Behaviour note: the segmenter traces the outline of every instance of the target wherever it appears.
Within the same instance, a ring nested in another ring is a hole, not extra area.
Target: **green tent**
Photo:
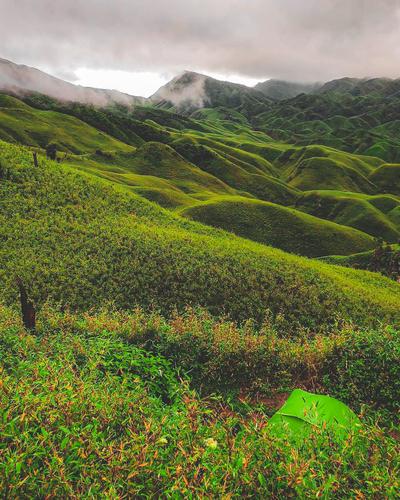
[[[302,440],[311,435],[316,428],[321,429],[326,429],[338,438],[346,437],[353,429],[361,425],[360,421],[356,414],[342,402],[328,396],[309,393],[300,389],[296,389],[291,394],[284,405],[270,418],[269,423],[272,434],[281,437],[286,437],[292,440]]]

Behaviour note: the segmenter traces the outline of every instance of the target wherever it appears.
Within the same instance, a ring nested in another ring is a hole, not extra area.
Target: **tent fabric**
[[[296,388],[291,394],[283,406],[273,415],[269,421],[269,425],[272,433],[278,436],[297,439],[303,439],[309,437],[315,429],[326,429],[331,432],[337,437],[345,437],[354,429],[361,425],[360,420],[354,412],[342,402],[329,396],[313,394]]]

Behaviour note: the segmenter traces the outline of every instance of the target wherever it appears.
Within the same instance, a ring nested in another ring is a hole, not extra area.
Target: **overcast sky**
[[[301,81],[323,81],[343,76],[379,76],[400,77],[400,0],[0,0],[0,57],[37,67],[72,82],[107,88],[114,88],[138,95],[149,95],[168,79],[185,69],[189,69],[232,80],[251,84],[271,77]]]

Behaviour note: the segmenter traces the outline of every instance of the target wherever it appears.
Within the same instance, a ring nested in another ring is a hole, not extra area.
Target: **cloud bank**
[[[242,75],[262,79],[268,77],[303,81],[326,80],[342,76],[377,76],[400,77],[400,0],[121,0],[0,0],[0,27],[3,41],[0,56],[19,62],[47,69],[60,76],[73,74],[79,67],[125,71],[155,71],[173,76],[185,69]]]

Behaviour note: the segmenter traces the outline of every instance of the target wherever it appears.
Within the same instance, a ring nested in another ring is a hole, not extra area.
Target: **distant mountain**
[[[396,163],[400,162],[400,80],[391,80],[384,78],[364,79],[343,78],[326,83],[317,91],[309,95],[302,94],[287,100],[277,101],[265,112],[253,117],[251,121],[253,127],[263,131],[275,139],[300,145],[321,144],[354,153],[378,157],[388,162]]]
[[[253,88],[260,91],[269,98],[277,101],[292,98],[302,94],[309,94],[315,92],[322,87],[323,83],[303,83],[283,81],[283,80],[270,79],[264,82],[259,83]]]
[[[373,94],[378,97],[391,97],[397,95],[400,91],[400,79],[378,78],[365,78],[361,79],[353,78],[343,78],[339,79],[336,79],[326,83],[318,89],[317,93],[327,93],[331,92],[346,93],[356,96],[364,96]]]
[[[67,101],[77,102],[99,106],[105,106],[117,103],[128,106],[135,104],[143,104],[147,99],[133,96],[114,90],[98,89],[71,84],[32,67],[16,64],[10,61],[0,58],[0,90],[10,92],[17,95],[25,95],[31,93],[40,93],[62,101]]]
[[[242,85],[218,80],[202,74],[187,71],[173,79],[157,91],[150,99],[157,106],[167,109],[171,109],[188,114],[198,109],[205,108],[210,108],[223,107],[236,109],[245,115],[249,115],[259,113],[270,104],[270,100],[261,91]]]
[[[354,96],[364,96],[372,94],[381,97],[387,97],[395,95],[400,92],[400,79],[394,80],[387,78],[355,78],[346,77],[337,79],[324,83],[299,83],[272,79],[259,83],[253,88],[260,91],[269,98],[275,101],[280,101],[294,98],[303,94],[325,94],[334,92],[344,94],[350,94]]]

